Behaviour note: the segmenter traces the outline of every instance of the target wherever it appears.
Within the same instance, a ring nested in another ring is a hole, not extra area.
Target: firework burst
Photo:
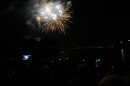
[[[67,22],[71,22],[70,19],[71,17],[72,19],[71,14],[72,12],[69,11],[69,9],[71,6],[71,1],[69,1],[66,3],[67,2],[57,1],[52,1],[42,0],[44,1],[40,2],[40,4],[37,4],[38,10],[38,12],[35,16],[37,22],[40,28],[41,26],[42,30],[42,31],[48,33],[48,31],[52,31],[52,32],[57,30],[61,33],[65,33],[65,29],[70,27],[67,25]]]

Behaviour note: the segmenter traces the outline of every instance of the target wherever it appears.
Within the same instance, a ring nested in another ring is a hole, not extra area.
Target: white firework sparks
[[[66,3],[67,2],[55,1],[49,1],[43,0],[43,2],[41,2],[38,6],[37,4],[38,10],[38,14],[35,15],[36,20],[38,23],[40,28],[41,27],[44,29],[41,31],[45,31],[47,33],[49,31],[55,31],[57,30],[61,33],[65,33],[65,29],[69,27],[67,24],[67,22],[71,22],[70,19],[71,17],[72,19],[71,14],[72,12],[69,11],[69,9],[71,5],[71,1],[70,1]]]

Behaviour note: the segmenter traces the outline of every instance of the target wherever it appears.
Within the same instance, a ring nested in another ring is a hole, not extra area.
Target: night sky
[[[30,27],[26,26],[25,22],[29,15],[29,14],[26,10],[26,8],[29,2],[29,0],[4,0],[4,2],[0,4],[0,11],[1,9],[0,16],[0,20],[1,24],[0,31],[0,37],[2,42],[5,39],[10,39],[15,40],[19,39],[25,35],[29,36],[30,35],[31,35],[32,38],[40,37],[44,39],[48,38],[48,39],[61,41],[60,42],[62,46],[76,46],[95,45],[111,45],[115,43],[120,41],[124,41],[130,39],[130,15],[129,11],[130,6],[128,2],[124,1],[120,1],[116,2],[110,0],[108,1],[102,1],[104,2],[93,0],[72,0],[72,5],[73,15],[72,13],[73,18],[70,20],[74,23],[69,23],[67,24],[71,27],[66,29],[65,35],[63,34],[60,35],[58,32],[55,32],[47,34],[36,31],[35,30],[31,33],[30,33],[31,29]]]

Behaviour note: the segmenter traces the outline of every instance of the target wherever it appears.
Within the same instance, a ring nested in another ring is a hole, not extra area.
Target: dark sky
[[[75,0],[73,4],[74,12],[74,22],[72,26],[73,28],[68,30],[66,33],[67,33],[66,39],[74,40],[72,41],[76,43],[77,43],[80,41],[81,44],[85,45],[86,43],[93,44],[112,44],[121,40],[126,40],[130,38],[129,31],[130,33],[130,17],[129,10],[130,6],[129,6],[128,2],[122,2],[124,1],[118,2],[106,1],[102,2],[96,1],[89,0],[91,1],[82,0],[82,2],[79,2]],[[70,42],[71,44],[71,41]]]
[[[130,37],[130,33],[129,35],[130,29],[130,15],[129,10],[130,6],[128,2],[122,1],[115,2],[110,0],[108,1],[104,0],[103,2],[94,0],[72,0],[72,5],[73,15],[72,13],[73,18],[71,19],[73,23],[68,23],[70,27],[66,29],[65,35],[63,34],[60,35],[60,34],[56,32],[47,34],[36,31],[37,32],[33,31],[30,36],[35,35],[34,38],[36,35],[44,38],[57,39],[59,40],[62,46],[84,46],[89,44],[90,46],[91,44],[100,45],[105,44],[112,45],[112,44],[121,40],[128,40]],[[1,39],[8,38],[13,40],[17,40],[18,39],[24,35],[29,35],[29,33],[30,29],[28,29],[29,27],[25,25],[26,18],[28,18],[24,16],[28,15],[26,11],[25,10],[27,6],[26,2],[27,3],[29,3],[29,0],[21,0],[23,1],[17,0],[3,0],[6,2],[1,3],[0,8],[1,12],[0,13],[0,20],[1,24],[0,33],[0,37]],[[15,6],[14,4],[15,2]]]

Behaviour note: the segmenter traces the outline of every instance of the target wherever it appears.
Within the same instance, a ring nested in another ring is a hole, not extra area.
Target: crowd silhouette
[[[69,62],[67,61],[69,60],[59,60],[53,59],[47,58],[49,59],[36,60],[24,61],[16,59],[15,59],[11,61],[4,58],[1,58],[0,61],[0,85],[3,86],[22,86],[26,85],[31,86],[31,85],[36,86],[89,86],[115,86],[119,85],[126,86],[130,86],[130,66],[124,63],[121,64],[115,61],[113,65],[110,65],[110,63],[103,61],[100,62],[98,67],[92,66],[94,63],[94,62],[87,64],[89,63],[83,62],[78,62],[77,60]]]

